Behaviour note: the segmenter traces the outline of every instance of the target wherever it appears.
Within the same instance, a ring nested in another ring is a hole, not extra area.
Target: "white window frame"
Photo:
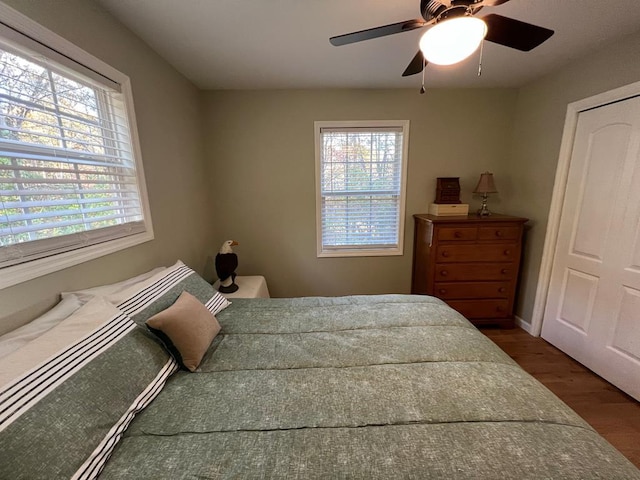
[[[136,122],[131,84],[129,77],[29,18],[16,10],[0,2],[0,23],[36,41],[52,50],[73,61],[120,85],[126,107],[131,139],[132,153],[136,164],[137,181],[145,227],[144,232],[65,252],[0,269],[0,290],[47,274],[48,274],[153,240],[154,236],[143,168],[141,152]]]
[[[404,239],[407,183],[407,173],[410,120],[360,120],[356,121],[314,121],[315,140],[316,194],[316,223],[317,257],[351,257],[374,256],[399,256],[404,254]],[[401,128],[403,137],[401,184],[398,218],[398,243],[396,247],[386,248],[350,247],[341,248],[337,247],[323,248],[322,235],[322,204],[321,181],[321,149],[322,145],[321,138],[321,130],[328,128],[358,128],[366,130],[368,128]]]

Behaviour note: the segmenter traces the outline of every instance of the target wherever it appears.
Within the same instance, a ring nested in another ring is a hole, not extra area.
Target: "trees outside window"
[[[82,253],[82,261],[134,244],[153,239],[135,131],[131,125],[133,117],[128,78],[108,67],[108,77],[100,71],[101,62],[83,53],[82,64],[63,52],[65,45],[50,46],[2,26],[0,30],[0,258],[1,288],[15,283],[7,280],[9,274],[18,271],[17,279],[33,278],[22,266],[65,254],[64,267],[76,263],[71,257],[80,250],[101,245],[105,248],[93,248],[94,254]],[[131,237],[119,247],[117,240]],[[62,266],[43,269],[47,273]],[[46,31],[49,39],[56,34]]]
[[[316,122],[316,164],[318,244],[318,256],[402,255],[402,240],[406,183],[406,158],[409,121],[366,122]]]

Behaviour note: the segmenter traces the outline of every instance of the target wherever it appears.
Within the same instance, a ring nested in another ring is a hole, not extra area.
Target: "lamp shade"
[[[489,193],[498,193],[493,178],[493,174],[487,171],[481,174],[480,178],[476,187],[473,193],[482,193],[480,194]]]
[[[477,50],[487,33],[487,27],[484,21],[478,18],[467,16],[463,16],[444,20],[427,30],[420,40],[420,49],[428,62],[438,65],[452,65],[465,59]]]

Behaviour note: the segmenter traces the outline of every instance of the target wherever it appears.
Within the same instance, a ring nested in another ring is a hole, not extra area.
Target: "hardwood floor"
[[[541,338],[532,336],[518,328],[511,329],[481,328],[482,332],[514,359],[523,369],[535,377],[581,416],[597,431],[640,469],[640,403],[624,393]]]

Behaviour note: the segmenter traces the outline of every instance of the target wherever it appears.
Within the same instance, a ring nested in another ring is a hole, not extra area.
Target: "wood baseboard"
[[[527,322],[523,319],[520,317],[516,316],[514,317],[515,325],[517,326],[528,333],[533,336],[540,336],[533,333],[533,328],[531,324]]]

